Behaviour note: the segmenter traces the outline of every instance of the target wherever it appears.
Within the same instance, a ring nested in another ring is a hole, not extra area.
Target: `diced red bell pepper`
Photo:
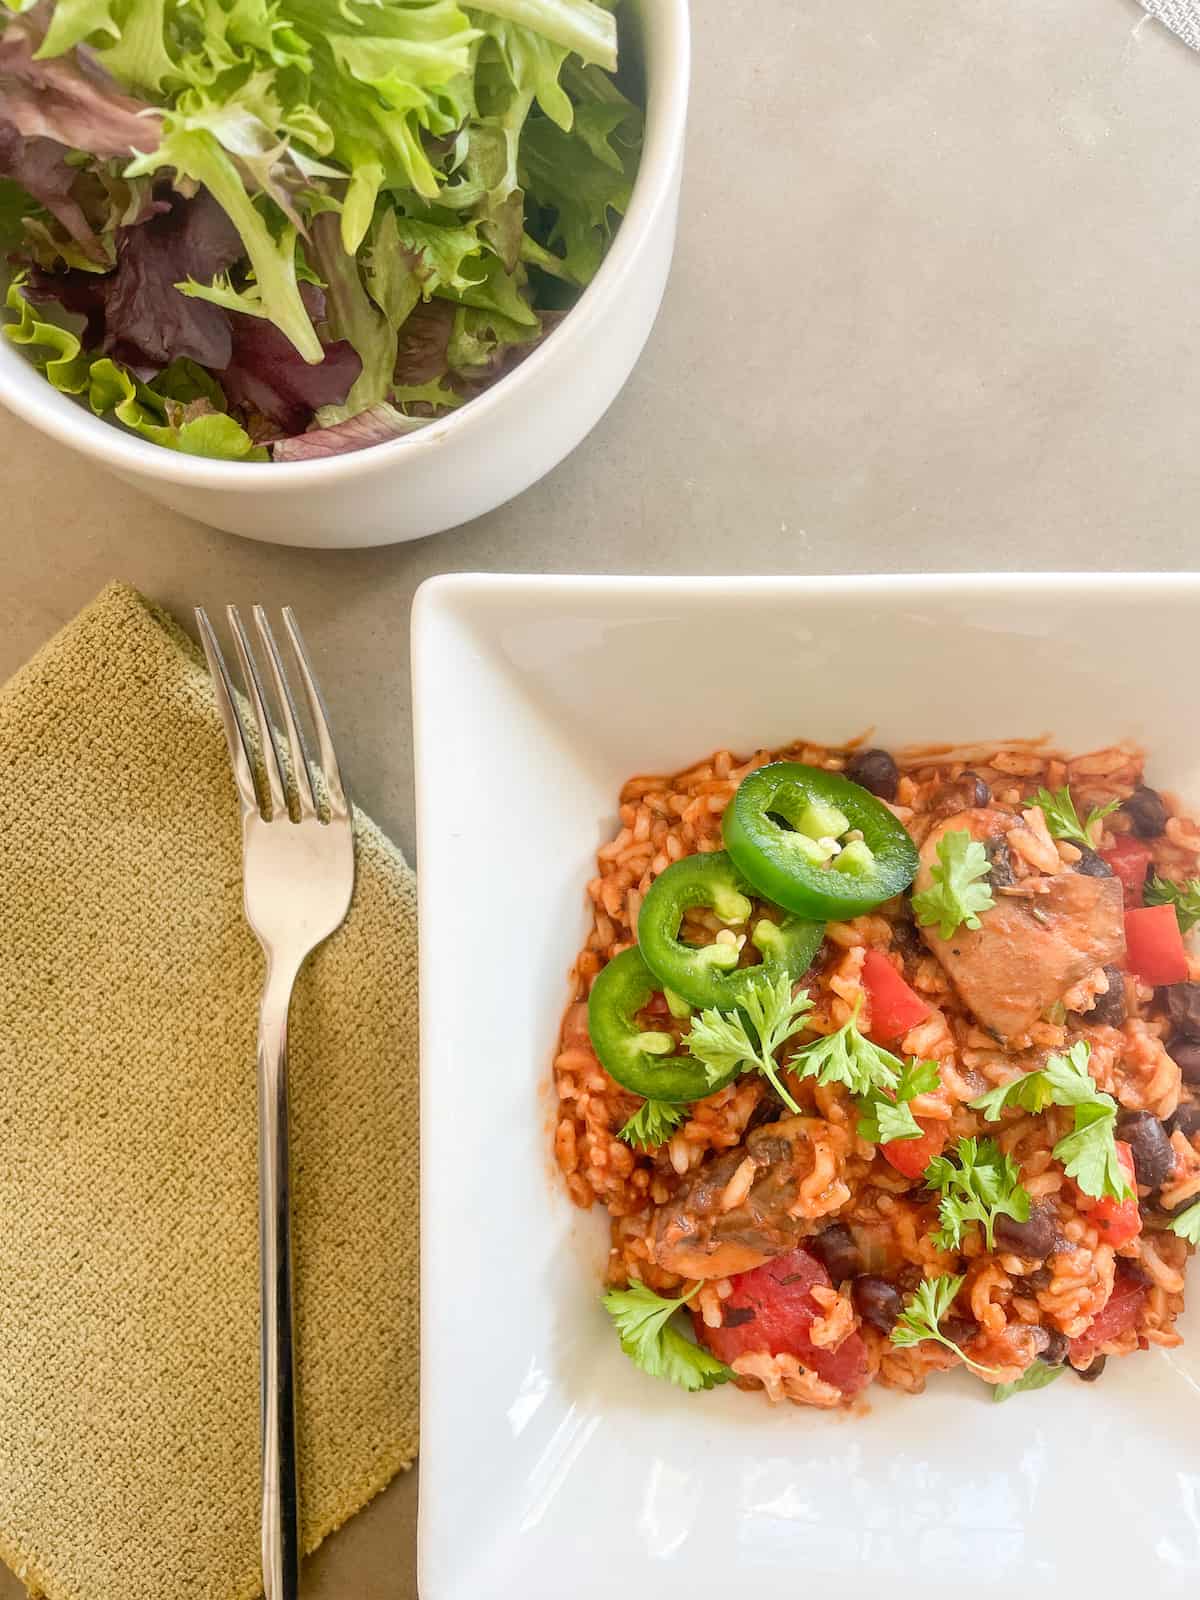
[[[1169,903],[1125,911],[1125,927],[1128,965],[1130,970],[1145,983],[1153,986],[1173,984],[1187,980],[1189,974],[1188,961],[1174,906]]]
[[[897,1171],[909,1178],[916,1178],[922,1175],[929,1164],[943,1149],[947,1139],[948,1123],[944,1121],[917,1117],[916,1121],[922,1129],[922,1136],[916,1139],[894,1140],[881,1145],[880,1149],[886,1161]]]
[[[1126,907],[1131,909],[1142,907],[1144,887],[1153,851],[1149,844],[1132,834],[1119,835],[1111,849],[1099,852],[1123,885]]]
[[[1107,1244],[1116,1249],[1139,1234],[1143,1228],[1136,1192],[1136,1171],[1131,1147],[1126,1141],[1116,1140],[1115,1145],[1118,1160],[1134,1193],[1127,1200],[1119,1201],[1110,1196],[1095,1198],[1080,1193],[1078,1197],[1078,1209],[1087,1215]]]
[[[930,1015],[930,1007],[909,985],[888,959],[880,951],[868,950],[864,959],[861,976],[870,1004],[870,1036],[881,1043],[901,1037]]]
[[[865,1386],[868,1376],[866,1347],[858,1331],[851,1332],[834,1351],[813,1345],[809,1329],[825,1313],[811,1295],[815,1286],[830,1286],[830,1276],[820,1261],[802,1247],[732,1278],[732,1293],[722,1303],[725,1325],[709,1329],[698,1311],[693,1313],[697,1337],[728,1365],[745,1353],[790,1354],[819,1378],[851,1396]]]
[[[1070,1358],[1074,1364],[1081,1365],[1087,1362],[1103,1344],[1119,1337],[1136,1323],[1148,1293],[1148,1286],[1118,1266],[1113,1290],[1108,1301],[1085,1331],[1070,1342]]]

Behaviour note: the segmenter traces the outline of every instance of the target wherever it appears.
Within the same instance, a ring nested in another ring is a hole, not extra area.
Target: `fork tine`
[[[349,815],[349,804],[334,747],[328,716],[318,684],[310,666],[306,649],[292,608],[284,606],[282,616],[303,685],[318,741],[322,769],[329,801],[331,817],[344,818]]]
[[[265,610],[261,605],[254,605],[253,617],[266,652],[285,726],[288,742],[291,768],[297,791],[300,816],[310,818],[318,815],[308,763],[307,754],[298,724],[291,690]]]
[[[256,663],[236,605],[228,605],[227,613],[242,671],[245,688],[255,714],[260,740],[263,765],[265,770],[270,798],[272,820],[287,812],[287,804],[274,732],[267,713]]]
[[[197,606],[194,611],[227,743],[236,787],[243,810],[258,810],[258,801],[252,768],[227,668],[215,633],[204,609]]]

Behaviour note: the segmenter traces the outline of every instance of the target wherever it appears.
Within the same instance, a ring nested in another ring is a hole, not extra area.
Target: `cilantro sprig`
[[[791,980],[781,971],[774,980],[759,974],[749,984],[740,1010],[725,1012],[707,1008],[696,1017],[683,1043],[690,1053],[703,1063],[713,1085],[736,1069],[760,1071],[769,1081],[782,1101],[796,1114],[801,1109],[782,1083],[775,1056],[781,1045],[799,1030],[812,1005],[806,990],[800,990],[793,998]]]
[[[1200,1247],[1200,1200],[1176,1215],[1170,1224],[1170,1231],[1195,1246]]]
[[[1181,932],[1186,933],[1200,920],[1200,877],[1180,884],[1156,874],[1146,883],[1144,891],[1144,905],[1151,906],[1161,904],[1174,904],[1177,919]]]
[[[965,1230],[974,1222],[982,1226],[988,1251],[995,1250],[994,1224],[1003,1215],[1023,1224],[1030,1216],[1030,1196],[1021,1184],[1018,1166],[1010,1155],[1002,1154],[994,1139],[959,1138],[956,1148],[957,1162],[944,1154],[933,1159],[925,1170],[926,1187],[940,1192],[939,1213],[941,1228],[933,1235],[938,1248],[948,1251],[960,1248]]]
[[[990,885],[985,881],[991,868],[985,847],[965,830],[952,830],[944,833],[937,845],[937,863],[931,867],[932,885],[912,897],[912,906],[918,922],[923,926],[937,925],[940,937],[948,941],[962,924],[973,930],[981,927],[980,914],[992,908],[995,903]]]
[[[861,994],[856,1000],[850,1017],[839,1029],[804,1046],[787,1062],[788,1069],[803,1078],[814,1078],[819,1085],[841,1084],[859,1099],[867,1099],[879,1092],[895,1094],[905,1067],[902,1060],[865,1037],[858,1028],[857,1019],[861,1006]]]
[[[860,1137],[870,1142],[879,1144],[922,1137],[923,1131],[912,1112],[909,1102],[918,1096],[936,1091],[940,1083],[938,1063],[914,1060],[902,1068],[894,1091],[873,1090],[858,1100],[860,1116],[857,1130]]]
[[[1052,1153],[1083,1192],[1093,1198],[1111,1197],[1120,1201],[1129,1198],[1132,1192],[1116,1151],[1115,1134],[1118,1106],[1113,1098],[1099,1090],[1088,1069],[1091,1047],[1086,1040],[1077,1040],[1065,1054],[1049,1055],[1044,1068],[993,1090],[969,1103],[990,1121],[998,1121],[1006,1110],[1015,1107],[1037,1114],[1052,1104],[1074,1109],[1074,1129],[1055,1144]]]
[[[1091,830],[1094,824],[1110,815],[1120,807],[1120,801],[1115,799],[1104,806],[1093,808],[1082,822],[1068,785],[1056,791],[1040,788],[1032,802],[1042,810],[1048,830],[1053,838],[1067,840],[1088,848],[1092,847]]]
[[[619,1131],[617,1137],[636,1148],[644,1150],[652,1150],[662,1145],[687,1116],[688,1107],[652,1099],[648,1099],[628,1120]]]
[[[940,1324],[950,1309],[965,1280],[964,1275],[943,1275],[925,1279],[915,1291],[907,1297],[902,1311],[890,1335],[891,1342],[902,1349],[929,1340],[937,1342],[956,1353],[964,1363],[985,1377],[995,1376],[995,1370],[972,1360],[955,1341],[942,1331]]]
[[[710,1389],[733,1378],[733,1372],[707,1350],[687,1339],[672,1323],[672,1318],[701,1287],[699,1282],[685,1295],[676,1299],[666,1299],[635,1280],[627,1290],[612,1290],[604,1296],[602,1302],[617,1330],[623,1352],[648,1375],[665,1379],[690,1392]]]
[[[1056,1381],[1067,1369],[1065,1364],[1051,1366],[1037,1358],[1019,1378],[1011,1382],[996,1385],[993,1389],[993,1401],[999,1403],[1008,1399],[1017,1393],[1041,1389]]]

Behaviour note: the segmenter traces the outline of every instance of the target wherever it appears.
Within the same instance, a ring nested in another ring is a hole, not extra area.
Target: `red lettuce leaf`
[[[106,275],[75,271],[56,273],[36,271],[31,276],[27,297],[40,304],[52,300],[87,318],[84,344],[116,359],[145,381],[176,359],[190,359],[209,369],[223,369],[231,359],[234,345],[230,314],[210,303],[181,294],[174,285],[188,278],[207,283],[243,256],[239,233],[206,190],[189,200],[175,194],[144,222],[117,230],[117,268]]]
[[[277,441],[272,446],[272,458],[279,463],[323,458],[359,450],[381,443],[428,425],[428,419],[409,419],[388,404],[380,404],[369,408],[342,422]]]
[[[0,102],[6,119],[26,138],[46,137],[101,158],[130,156],[133,152],[157,149],[161,135],[159,116],[146,103],[122,94],[115,83],[84,47],[47,61],[34,59],[44,31],[37,13],[13,18],[0,35]]]
[[[217,374],[230,405],[243,407],[248,413],[259,413],[284,434],[301,434],[319,407],[343,403],[362,369],[361,359],[347,340],[321,341],[326,356],[320,364],[307,364],[287,337],[267,319],[236,313],[228,313],[234,345],[230,363]],[[324,313],[324,295],[312,284],[301,285],[302,297],[320,336]]]
[[[66,163],[68,148],[54,140],[39,136],[27,138],[3,114],[0,90],[0,175],[10,178],[57,219],[88,256],[100,262],[106,262],[105,253],[82,208],[71,192],[79,171]]]

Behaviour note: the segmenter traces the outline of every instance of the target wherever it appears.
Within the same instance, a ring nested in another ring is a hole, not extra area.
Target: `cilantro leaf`
[[[923,1132],[907,1103],[919,1095],[933,1092],[939,1087],[940,1077],[937,1062],[914,1060],[902,1069],[893,1097],[885,1091],[874,1091],[858,1100],[860,1115],[857,1132],[861,1138],[877,1144],[921,1137]]]
[[[1044,787],[1040,788],[1032,802],[1042,810],[1048,830],[1053,838],[1071,841],[1089,848],[1093,847],[1090,832],[1093,825],[1119,809],[1120,801],[1115,799],[1102,807],[1092,808],[1085,820],[1081,822],[1068,786],[1052,792]]]
[[[756,975],[748,987],[740,1010],[723,1013],[715,1009],[704,1010],[695,1018],[683,1045],[706,1066],[710,1083],[716,1083],[736,1068],[761,1071],[768,1079],[781,1099],[796,1114],[801,1109],[780,1080],[775,1055],[780,1046],[799,1030],[812,1005],[806,990],[800,990],[793,998],[791,981],[783,971],[772,980],[764,974]]]
[[[1017,1393],[1044,1388],[1058,1379],[1066,1370],[1065,1364],[1050,1366],[1037,1358],[1018,1380],[996,1385],[993,1390],[993,1401],[999,1404]]]
[[[933,1340],[954,1351],[966,1365],[985,1376],[994,1375],[994,1370],[975,1362],[951,1339],[941,1330],[940,1323],[951,1307],[965,1280],[965,1276],[942,1275],[924,1280],[914,1293],[907,1296],[904,1308],[890,1335],[891,1342],[901,1348],[910,1347],[927,1340]]]
[[[970,1102],[971,1108],[982,1112],[989,1121],[999,1121],[1005,1110],[1018,1107],[1036,1115],[1052,1103],[1052,1093],[1044,1073],[1039,1070],[1018,1077],[1007,1084],[999,1086]]]
[[[1132,1193],[1116,1153],[1115,1134],[1118,1107],[1112,1097],[1100,1091],[1088,1069],[1091,1047],[1086,1040],[1077,1040],[1065,1054],[1050,1054],[1043,1069],[1019,1078],[969,1103],[992,1121],[998,1121],[1006,1109],[1016,1106],[1036,1114],[1051,1104],[1074,1108],[1074,1130],[1056,1143],[1052,1153],[1083,1192],[1093,1198],[1110,1197],[1123,1201]]]
[[[857,1018],[861,1002],[860,998],[846,1023],[834,1033],[811,1042],[789,1060],[788,1068],[803,1078],[813,1077],[821,1085],[841,1083],[856,1097],[867,1098],[880,1091],[895,1094],[905,1064],[890,1052],[867,1039],[857,1028]]]
[[[1180,884],[1156,874],[1145,885],[1144,904],[1150,906],[1169,903],[1174,905],[1181,932],[1186,933],[1200,920],[1200,877]]]
[[[1090,1103],[1076,1105],[1074,1130],[1056,1143],[1051,1154],[1063,1164],[1066,1175],[1074,1180],[1085,1194],[1095,1198],[1107,1196],[1120,1200],[1129,1198],[1131,1190],[1118,1157],[1115,1143],[1116,1105],[1105,1095]]]
[[[975,930],[981,926],[979,914],[992,908],[995,902],[990,885],[983,881],[988,876],[990,865],[985,847],[965,830],[953,830],[944,834],[937,844],[938,863],[931,868],[932,886],[912,896],[912,907],[921,926],[937,925],[941,939],[949,940],[961,924]]]
[[[708,1351],[693,1343],[670,1324],[673,1316],[700,1287],[699,1282],[685,1295],[677,1299],[666,1299],[635,1280],[627,1290],[612,1290],[604,1296],[602,1303],[615,1324],[623,1351],[635,1364],[650,1376],[663,1378],[688,1391],[706,1390],[732,1379],[734,1373]]]
[[[988,1251],[995,1250],[994,1226],[997,1218],[1005,1214],[1020,1223],[1029,1220],[1030,1197],[1019,1181],[1019,1169],[1011,1156],[1002,1153],[993,1139],[960,1138],[957,1144],[957,1164],[947,1156],[938,1156],[926,1167],[926,1187],[940,1191],[939,1217],[942,1227],[933,1237],[939,1248],[948,1251],[961,1247],[964,1231],[974,1221],[982,1226]]]
[[[1200,1247],[1200,1202],[1196,1202],[1177,1215],[1170,1224],[1171,1231],[1191,1244]]]
[[[661,1146],[686,1117],[688,1111],[686,1107],[652,1099],[648,1099],[628,1120],[619,1131],[618,1137],[634,1147],[647,1151]]]

